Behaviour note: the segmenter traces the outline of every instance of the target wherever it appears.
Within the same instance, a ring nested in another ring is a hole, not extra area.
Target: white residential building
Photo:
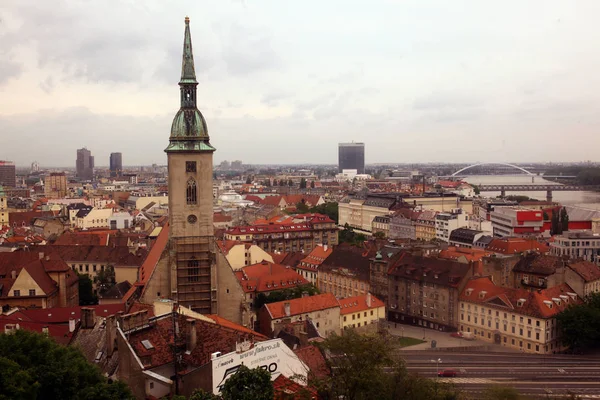
[[[436,239],[444,241],[449,242],[450,235],[453,230],[460,228],[464,228],[468,227],[468,223],[467,214],[461,209],[454,209],[449,213],[438,213],[435,217]]]

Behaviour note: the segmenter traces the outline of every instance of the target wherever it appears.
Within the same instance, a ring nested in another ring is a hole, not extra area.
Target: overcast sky
[[[242,1],[110,0],[0,0],[0,157],[24,166],[36,160],[43,165],[74,166],[76,149],[85,146],[96,156],[96,165],[108,165],[109,152],[122,151],[125,166],[167,162],[165,153],[172,119],[179,107],[179,81],[185,15],[189,15],[198,84],[199,107],[207,122],[212,145],[216,146],[215,161],[239,159],[247,163],[337,163],[337,142],[354,140],[366,142],[366,162],[559,161],[600,160],[600,52],[600,1],[364,0]]]

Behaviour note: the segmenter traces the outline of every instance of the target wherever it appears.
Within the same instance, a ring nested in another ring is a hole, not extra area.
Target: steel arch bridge
[[[535,174],[519,166],[507,163],[501,163],[498,162],[494,163],[480,163],[471,165],[461,169],[453,173],[451,176],[457,176],[461,173],[472,168],[480,166],[491,165],[499,165],[511,167],[515,169],[519,170],[525,173],[530,176],[534,176]]]

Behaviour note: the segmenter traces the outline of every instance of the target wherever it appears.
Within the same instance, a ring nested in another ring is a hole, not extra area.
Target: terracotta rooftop
[[[284,306],[285,302],[290,304],[290,315],[297,315],[330,308],[335,308],[339,307],[339,303],[334,295],[330,293],[319,294],[319,295],[303,297],[286,301],[265,304],[264,306],[270,314],[272,319],[284,318],[286,316]]]
[[[600,279],[600,268],[595,264],[591,262],[587,261],[579,261],[571,264],[567,266],[578,274],[585,282],[592,282]]]
[[[426,282],[444,286],[457,287],[460,283],[471,271],[471,265],[457,262],[452,260],[418,256],[407,253],[396,260],[389,270],[390,275],[397,276],[405,279]]]
[[[297,265],[298,268],[311,270],[315,267],[319,266],[330,256],[333,251],[331,247],[327,246],[317,245],[313,249],[308,255],[301,260],[300,264]]]
[[[571,304],[579,304],[581,300],[566,283],[544,290],[530,291],[523,289],[517,289],[495,286],[491,280],[487,277],[470,279],[466,285],[459,297],[460,301],[466,301],[472,303],[484,304],[487,306],[492,306],[537,318],[550,318],[561,312]]]
[[[350,297],[339,299],[340,311],[340,315],[350,314],[354,313],[382,307],[386,307],[384,303],[373,295],[368,294],[366,295],[362,295]],[[371,305],[369,306],[367,302],[367,297],[370,296],[371,300]]]
[[[272,263],[267,261],[263,261],[260,263],[246,266],[235,272],[235,275],[245,293],[254,292],[266,292],[291,288],[308,284],[309,282],[292,269],[279,264]]]
[[[527,254],[520,259],[513,268],[513,272],[529,273],[543,275],[551,275],[555,273],[557,269],[563,266],[564,264],[561,258],[556,256],[537,254]]]
[[[273,400],[293,400],[297,399],[308,400],[318,399],[317,390],[313,388],[300,385],[300,384],[286,377],[281,373],[273,382],[274,396]]]
[[[368,249],[344,244],[339,244],[321,265],[318,271],[329,272],[334,272],[353,275],[358,279],[362,281],[369,281],[370,277],[370,256],[375,256]]]
[[[441,250],[437,257],[441,258],[455,260],[462,257],[469,261],[481,261],[484,257],[489,256],[493,253],[482,249],[477,248],[473,248],[457,247],[451,246],[446,249]]]
[[[489,244],[486,249],[486,250],[497,253],[507,255],[522,253],[528,251],[535,251],[541,253],[546,253],[550,250],[548,246],[539,242],[534,239],[522,238],[494,238]]]
[[[131,253],[127,247],[121,246],[117,247],[101,246],[89,246],[67,245],[62,246],[58,245],[47,245],[45,246],[35,246],[34,251],[42,253],[53,253],[58,254],[61,258],[67,262],[102,262],[111,263],[117,266],[141,266],[148,253],[145,249],[139,248],[135,254]]]
[[[186,366],[184,373],[210,362],[211,354],[215,352],[228,353],[235,350],[237,342],[244,340],[257,341],[267,340],[264,336],[256,333],[252,333],[221,324],[213,323],[201,320],[194,320],[197,340],[197,344],[192,351],[182,353],[182,364]],[[128,333],[129,343],[146,368],[151,368],[173,362],[173,318],[171,314],[150,319],[151,327]],[[179,337],[185,344],[185,334],[189,328],[189,317],[178,315],[176,316],[179,329]],[[142,342],[148,341],[151,347],[144,346]]]
[[[322,379],[330,375],[331,372],[322,353],[317,347],[312,345],[308,345],[294,350],[294,352],[298,357],[302,361],[308,366],[310,372],[309,379],[311,379],[311,375],[318,379]]]

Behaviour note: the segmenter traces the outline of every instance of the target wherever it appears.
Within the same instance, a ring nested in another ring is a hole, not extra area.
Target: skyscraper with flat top
[[[215,313],[217,302],[216,285],[212,284],[216,277],[213,220],[213,153],[216,149],[210,144],[206,121],[197,107],[197,82],[195,72],[189,21],[186,16],[181,76],[179,84],[180,92],[180,108],[174,118],[171,129],[168,146],[165,150],[168,160],[169,231],[169,245],[173,255],[170,259],[171,283],[171,297],[181,305],[203,314]]]
[[[2,185],[15,188],[16,184],[16,168],[14,162],[10,161],[0,161],[0,185]]]
[[[338,172],[342,172],[344,170],[357,170],[357,174],[364,174],[365,168],[365,159],[364,157],[365,147],[364,143],[357,143],[353,142],[351,143],[339,143],[339,149]]]
[[[93,180],[94,174],[94,158],[91,153],[87,148],[77,149],[76,169],[76,173],[77,177],[83,180]]]
[[[110,153],[110,176],[113,177],[121,176],[122,174],[123,169],[122,162],[122,153],[118,152],[114,153]]]

